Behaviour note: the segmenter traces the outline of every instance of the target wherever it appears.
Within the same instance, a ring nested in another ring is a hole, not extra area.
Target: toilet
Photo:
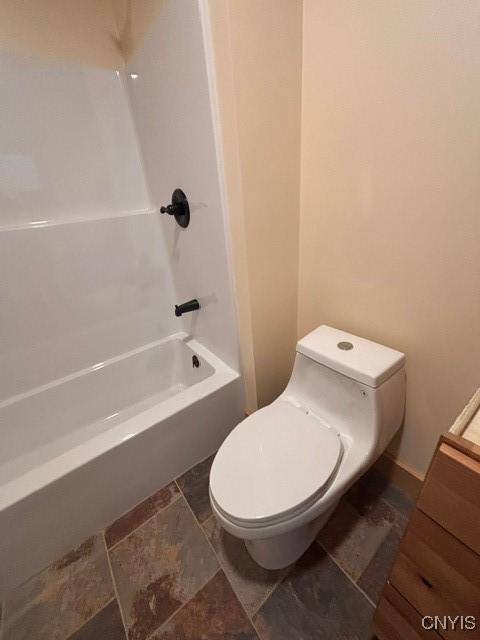
[[[293,372],[285,390],[274,402],[243,420],[227,437],[218,451],[211,467],[209,492],[212,509],[221,526],[232,535],[244,540],[247,549],[254,560],[265,569],[280,569],[297,560],[310,545],[343,496],[351,486],[378,458],[401,425],[405,402],[405,356],[401,352],[322,324],[297,343]]]

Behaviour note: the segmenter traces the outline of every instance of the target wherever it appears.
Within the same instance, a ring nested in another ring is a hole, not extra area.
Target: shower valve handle
[[[161,206],[160,211],[162,214],[166,213],[174,216],[177,223],[184,228],[188,226],[190,219],[190,212],[188,200],[184,192],[180,189],[175,189],[172,195],[172,203],[166,206]]]
[[[160,207],[160,211],[162,214],[166,213],[170,215],[173,215],[183,213],[184,209],[183,205],[179,204],[168,204],[170,205]]]

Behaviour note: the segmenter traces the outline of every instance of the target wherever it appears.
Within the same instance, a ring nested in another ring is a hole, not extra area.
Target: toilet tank
[[[405,403],[405,356],[401,352],[331,327],[322,325],[298,341],[293,372],[284,394],[294,402],[308,409],[345,436],[356,440],[361,439],[367,446],[372,458],[378,456],[385,448],[402,423]]]

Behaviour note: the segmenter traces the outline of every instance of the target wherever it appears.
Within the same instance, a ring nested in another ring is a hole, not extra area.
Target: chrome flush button
[[[337,342],[337,347],[342,350],[349,350],[353,349],[353,344],[350,342],[346,341],[342,341],[338,343]]]

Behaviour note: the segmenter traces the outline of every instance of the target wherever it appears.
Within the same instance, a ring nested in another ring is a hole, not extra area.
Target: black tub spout
[[[200,305],[197,299],[193,299],[179,305],[175,305],[175,316],[179,317],[183,315],[182,314],[200,309]]]

